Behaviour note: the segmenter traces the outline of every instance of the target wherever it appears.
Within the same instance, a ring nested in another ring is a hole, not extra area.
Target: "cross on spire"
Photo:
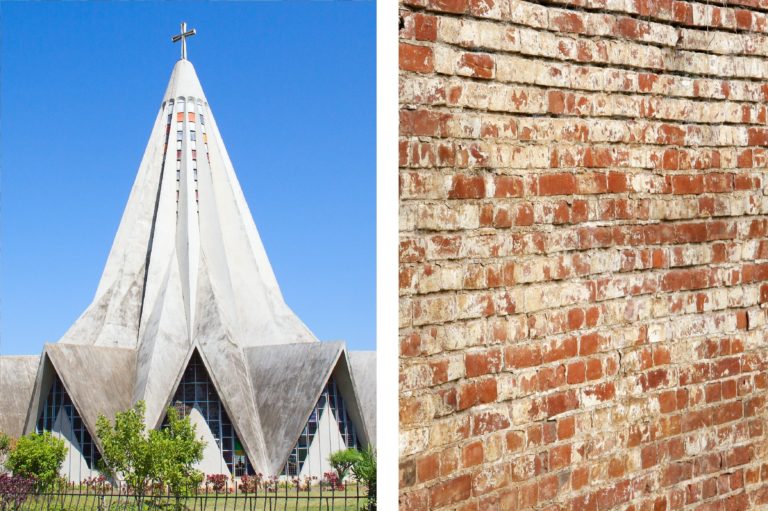
[[[187,60],[186,49],[186,38],[197,34],[195,29],[186,30],[186,22],[181,22],[181,33],[172,37],[172,42],[177,42],[181,40],[181,60]]]

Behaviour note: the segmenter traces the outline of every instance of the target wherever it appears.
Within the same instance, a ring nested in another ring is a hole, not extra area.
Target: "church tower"
[[[181,41],[182,56],[173,69],[93,301],[57,343],[47,344],[36,365],[23,357],[2,357],[0,364],[25,374],[12,380],[0,375],[0,396],[6,394],[6,386],[25,387],[28,398],[13,406],[26,405],[26,414],[17,409],[17,431],[50,430],[67,440],[70,454],[66,468],[73,482],[90,476],[100,455],[94,426],[99,415],[110,417],[143,399],[148,427],[162,427],[167,408],[174,405],[189,416],[208,445],[200,467],[204,472],[238,475],[257,472],[275,475],[320,475],[328,468],[327,455],[336,450],[375,442],[375,354],[371,352],[349,353],[343,343],[321,343],[285,303],[216,123],[192,63],[186,57],[186,38],[196,33],[184,25],[173,41]]]

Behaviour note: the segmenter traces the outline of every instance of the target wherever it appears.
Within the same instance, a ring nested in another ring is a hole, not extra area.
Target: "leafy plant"
[[[304,476],[303,478],[295,477],[291,480],[296,489],[300,491],[305,491],[309,492],[312,488],[313,482],[317,480],[317,476]]]
[[[323,478],[320,482],[321,486],[329,488],[333,490],[344,490],[344,484],[339,478],[335,471],[328,471],[323,474]]]
[[[348,449],[337,451],[331,454],[328,459],[331,465],[336,472],[337,477],[339,481],[344,481],[349,471],[355,463],[359,461],[361,454],[357,449],[349,448]]]
[[[19,508],[33,491],[36,485],[36,479],[17,475],[0,474],[0,510],[5,511],[9,509],[14,510]]]
[[[261,473],[252,476],[244,475],[241,478],[239,483],[238,488],[242,493],[257,493],[262,484],[264,475]]]
[[[110,481],[103,475],[99,475],[85,479],[80,483],[85,487],[88,492],[102,495],[107,493],[112,489],[112,485]]]
[[[214,492],[218,493],[225,492],[226,488],[229,478],[226,474],[211,474],[206,477],[207,482],[211,487]]]
[[[266,492],[278,492],[280,480],[278,476],[272,475],[274,476],[270,476],[263,481],[263,486]]]
[[[166,487],[176,498],[176,507],[179,508],[179,500],[187,489],[198,486],[202,481],[202,474],[192,466],[202,458],[205,443],[196,437],[195,428],[187,418],[180,418],[176,409],[171,407],[167,411],[168,425],[161,430],[145,430],[145,404],[140,400],[133,408],[116,414],[114,426],[103,416],[99,417],[97,424],[97,434],[103,445],[102,465],[105,472],[115,478],[122,477],[134,496],[138,511],[142,511],[145,497],[149,494],[161,494]]]
[[[167,486],[168,490],[176,499],[176,508],[180,508],[180,498],[191,488],[197,488],[202,482],[204,474],[194,468],[194,464],[202,460],[205,443],[196,436],[196,428],[188,418],[181,418],[175,408],[171,407],[167,411],[167,417],[168,425],[155,434],[155,448],[160,450],[160,455],[157,459],[156,475],[159,480]]]
[[[351,469],[357,481],[365,484],[367,488],[368,508],[369,511],[376,511],[376,493],[377,489],[376,482],[377,477],[376,454],[374,450],[369,446],[366,450],[360,451],[360,459],[353,465]]]
[[[160,454],[156,447],[156,435],[154,431],[146,432],[144,420],[145,406],[144,401],[139,401],[133,408],[116,414],[114,428],[103,414],[97,421],[97,436],[101,440],[103,447],[102,467],[105,472],[115,478],[122,476],[127,486],[133,492],[138,510],[142,511],[147,488],[157,472],[156,459]]]
[[[49,488],[57,481],[62,464],[66,456],[67,450],[65,443],[62,439],[56,438],[46,431],[40,434],[32,433],[21,437],[9,455],[6,463],[8,468],[17,476],[36,479],[38,490],[44,490]]]

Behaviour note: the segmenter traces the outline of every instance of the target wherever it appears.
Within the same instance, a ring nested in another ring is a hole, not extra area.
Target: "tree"
[[[180,509],[180,497],[190,488],[199,486],[203,479],[203,473],[193,468],[194,464],[202,460],[205,443],[196,436],[196,428],[188,418],[180,418],[178,412],[175,408],[171,407],[167,411],[168,425],[158,432],[157,439],[157,447],[162,455],[158,457],[157,475],[159,480],[166,484],[169,490],[176,498],[176,508]]]
[[[359,451],[359,458],[357,462],[352,465],[351,470],[358,481],[366,485],[367,489],[368,506],[367,511],[376,511],[376,479],[377,475],[376,454],[374,450],[369,446],[365,451]]]
[[[102,415],[97,421],[97,435],[103,446],[102,466],[105,472],[115,478],[122,477],[127,485],[133,492],[139,511],[143,509],[143,501],[149,484],[157,475],[157,464],[156,460],[160,454],[155,444],[153,432],[147,433],[144,420],[145,406],[144,401],[139,401],[133,408],[116,414],[114,428],[110,423],[108,419]]]
[[[50,432],[45,431],[41,434],[33,433],[20,437],[15,447],[8,456],[7,467],[17,476],[36,479],[38,490],[43,491],[51,487],[59,477],[59,473],[67,452],[66,444],[62,439],[52,436]]]
[[[150,483],[155,482],[167,485],[169,490],[176,496],[178,508],[180,498],[186,488],[200,483],[203,475],[194,469],[193,465],[202,459],[205,443],[196,437],[195,428],[187,418],[180,418],[175,408],[168,408],[168,426],[160,430],[146,430],[145,421],[145,402],[139,401],[133,408],[116,414],[114,426],[103,416],[99,417],[97,424],[97,435],[103,446],[103,455],[102,462],[105,472],[116,478],[122,478],[133,493],[139,511],[143,510],[143,503]]]
[[[339,482],[343,482],[351,467],[360,460],[361,452],[354,448],[348,448],[348,449],[337,451],[331,454],[328,459],[338,478]]]

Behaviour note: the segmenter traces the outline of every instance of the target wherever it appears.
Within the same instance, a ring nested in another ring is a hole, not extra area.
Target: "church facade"
[[[328,454],[347,447],[375,446],[375,352],[349,352],[343,343],[320,342],[285,303],[203,90],[184,48],[171,76],[93,302],[57,343],[46,344],[40,356],[0,356],[0,431],[16,436],[34,431],[50,431],[66,440],[69,452],[63,470],[74,483],[96,474],[101,449],[94,428],[99,415],[111,418],[143,399],[148,427],[161,428],[168,406],[175,406],[191,419],[207,446],[199,467],[205,474],[319,476],[329,469]]]

